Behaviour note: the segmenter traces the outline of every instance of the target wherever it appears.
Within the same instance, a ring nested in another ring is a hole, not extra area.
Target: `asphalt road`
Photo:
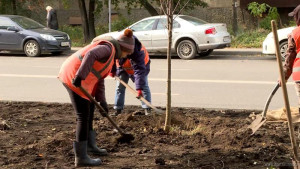
[[[269,95],[276,84],[279,73],[276,61],[273,56],[256,56],[224,55],[218,53],[208,57],[191,60],[182,60],[175,57],[172,60],[172,107],[179,107],[223,108],[235,109],[257,109],[262,110]],[[44,55],[37,58],[30,58],[23,55],[7,54],[0,53],[0,100],[25,101],[60,102],[66,103],[70,102],[67,92],[60,82],[56,77],[62,63],[67,57],[67,55],[57,56]],[[165,57],[152,57],[151,64],[151,71],[149,75],[149,83],[152,94],[152,103],[156,106],[166,106],[166,95],[167,61]],[[106,96],[109,104],[113,104],[114,100],[115,86],[116,81],[110,77],[106,79]],[[270,105],[271,110],[284,107],[283,95],[280,88],[275,95]],[[293,84],[290,80],[287,86],[291,106],[297,106],[297,99]],[[126,96],[126,104],[135,105],[141,104],[128,90]],[[134,87],[134,84],[130,83],[129,84]]]

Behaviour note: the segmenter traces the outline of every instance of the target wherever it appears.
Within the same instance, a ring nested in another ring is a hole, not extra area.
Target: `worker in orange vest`
[[[82,166],[96,166],[101,164],[101,158],[93,159],[88,156],[87,152],[99,155],[107,155],[107,151],[104,149],[97,148],[95,137],[95,132],[93,128],[94,104],[83,94],[79,88],[81,86],[87,90],[100,104],[108,113],[108,110],[105,94],[104,78],[110,73],[116,59],[125,57],[133,52],[135,42],[133,37],[133,33],[130,29],[126,29],[120,37],[113,41],[99,41],[86,46],[69,57],[62,65],[58,77],[66,88],[68,92],[77,117],[76,136],[76,140],[73,144],[75,155],[75,167]]]
[[[288,47],[284,65],[283,67],[285,78],[286,82],[290,76],[291,74],[295,83],[295,87],[298,98],[299,110],[299,114],[300,112],[300,5],[298,5],[290,14],[289,12],[289,16],[293,17],[296,22],[297,26],[288,37]],[[281,82],[279,79],[279,83],[281,84]]]
[[[151,94],[150,89],[148,83],[148,75],[150,71],[150,60],[149,55],[146,49],[136,37],[134,36],[135,41],[135,45],[134,52],[126,58],[116,59],[116,69],[113,68],[110,75],[113,77],[116,75],[123,81],[128,84],[129,78],[135,83],[137,93],[137,97],[143,96],[148,102],[151,102]],[[116,111],[110,115],[115,116],[120,114],[124,108],[125,96],[125,86],[118,81],[116,88],[114,108]],[[147,106],[144,102],[141,102],[142,106],[145,115],[151,115],[151,108]]]

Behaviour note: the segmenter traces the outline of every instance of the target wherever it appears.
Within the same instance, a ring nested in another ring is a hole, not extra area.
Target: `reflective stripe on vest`
[[[122,68],[123,69],[130,75],[133,75],[134,73],[134,72],[133,68],[129,59],[128,59],[123,63]],[[146,66],[147,65],[149,61],[150,60],[149,55],[145,47],[143,46],[142,45],[141,51],[143,51],[145,55],[145,56],[144,60]],[[120,63],[119,65],[119,60],[116,60],[116,63],[117,67],[121,67]]]
[[[82,87],[86,89],[90,94],[94,96],[94,94],[96,85],[100,79],[104,79],[109,73],[111,70],[114,63],[115,48],[114,47],[110,42],[106,41],[101,41],[89,45],[78,51],[70,56],[62,65],[58,76],[59,80],[60,80],[65,84],[73,91],[82,97],[88,100],[89,100],[80,90],[79,88],[75,87],[72,83],[72,79],[75,78],[75,75],[80,67],[83,59],[88,51],[89,51],[95,47],[95,46],[103,44],[109,44],[111,47],[112,51],[110,56],[108,60],[104,63],[98,62],[100,61],[95,61],[92,67],[91,72],[87,75],[86,79],[81,82]]]
[[[292,76],[294,81],[300,81],[300,28],[299,26],[292,31],[292,36],[295,42],[296,46],[297,55],[294,61],[293,66],[293,71]]]

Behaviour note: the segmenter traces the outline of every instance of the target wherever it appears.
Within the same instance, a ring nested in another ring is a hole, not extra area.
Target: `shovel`
[[[250,128],[252,130],[252,134],[250,135],[253,135],[266,121],[266,114],[270,103],[272,98],[280,86],[279,83],[278,83],[273,90],[269,96],[266,103],[263,111],[262,114],[258,115],[256,115],[256,119],[247,127]]]
[[[163,114],[164,112],[164,111],[159,109],[154,106],[143,97],[141,96],[142,97],[138,97],[136,98],[143,102],[148,106],[152,108],[153,110],[159,114]],[[137,95],[137,92],[131,87],[126,83],[119,78],[120,77],[115,76],[115,79],[119,81],[121,83],[127,88],[134,94]]]
[[[101,105],[85,90],[87,89],[85,89],[81,86],[79,87],[82,92],[90,99],[90,101],[94,103],[95,105],[99,110],[100,114],[104,117],[106,117],[110,122],[117,130],[121,135],[121,137],[117,138],[117,142],[124,143],[128,143],[132,141],[133,139],[134,141],[134,136],[131,134],[127,134],[122,131],[119,127],[111,118]]]

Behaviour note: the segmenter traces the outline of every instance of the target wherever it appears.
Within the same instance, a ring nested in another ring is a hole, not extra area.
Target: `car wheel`
[[[287,52],[288,46],[288,42],[287,41],[283,41],[282,43],[281,41],[279,48],[280,54],[282,58],[282,60],[285,60]]]
[[[201,51],[199,54],[199,56],[202,57],[209,56],[213,51],[213,49],[207,49],[209,50]]]
[[[51,52],[53,56],[54,55],[56,55],[54,56],[59,55],[63,53],[62,51],[57,51],[59,52]]]
[[[41,52],[40,47],[37,41],[33,40],[30,40],[26,42],[24,46],[24,51],[27,56],[31,57],[35,57],[40,56]]]
[[[177,47],[177,52],[178,56],[182,59],[193,59],[196,55],[196,47],[193,41],[189,40],[184,40],[180,42]]]

